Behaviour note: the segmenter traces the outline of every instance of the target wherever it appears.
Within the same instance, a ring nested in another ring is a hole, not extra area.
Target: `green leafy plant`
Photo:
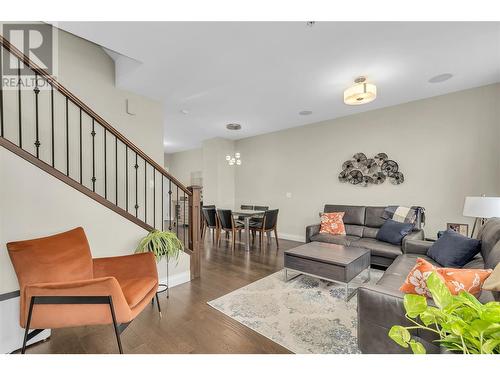
[[[422,344],[411,337],[410,331],[418,329],[433,332],[440,337],[436,341],[445,349],[452,352],[460,352],[466,354],[500,354],[500,302],[493,301],[482,305],[472,294],[463,291],[456,295],[452,295],[448,288],[435,271],[434,271],[427,279],[427,286],[432,295],[433,300],[436,306],[429,306],[425,297],[420,295],[408,294],[404,295],[404,307],[406,312],[405,316],[414,325],[407,327],[396,325],[391,328],[388,335],[395,342],[405,348],[410,347],[414,354],[425,354],[426,350]]]
[[[135,252],[137,253],[146,252],[152,252],[155,256],[158,263],[163,257],[167,257],[170,259],[178,259],[180,253],[183,249],[183,245],[174,232],[154,230],[141,240]]]

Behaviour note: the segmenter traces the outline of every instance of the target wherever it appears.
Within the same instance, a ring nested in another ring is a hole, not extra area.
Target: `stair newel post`
[[[200,215],[201,209],[200,204],[201,190],[201,186],[189,186],[188,190],[192,193],[189,197],[189,236],[188,240],[189,244],[189,248],[192,252],[190,262],[191,280],[200,277],[201,244],[200,219],[201,219]]]

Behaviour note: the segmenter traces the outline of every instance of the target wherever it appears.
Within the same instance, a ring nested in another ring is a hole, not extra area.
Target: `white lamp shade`
[[[483,218],[500,217],[500,197],[466,197],[465,199],[463,211],[463,216],[470,217],[479,218]]]

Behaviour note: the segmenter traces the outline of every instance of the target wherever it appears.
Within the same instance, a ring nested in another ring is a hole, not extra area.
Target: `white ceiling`
[[[117,85],[124,89],[161,100],[165,107],[165,131],[164,140],[166,152],[174,152],[199,147],[203,140],[218,136],[237,139],[375,109],[500,81],[500,23],[450,22],[319,22],[308,28],[305,22],[58,22],[59,27],[138,61],[117,57]],[[356,107],[345,106],[342,92],[358,75],[366,75],[368,80],[377,84],[378,98],[372,103]],[[427,82],[432,76],[450,72],[455,76],[447,81],[434,84]],[[224,128],[230,122],[241,123],[243,130],[230,132]],[[300,110],[312,110],[313,115],[299,116]],[[188,116],[180,112],[188,109]]]

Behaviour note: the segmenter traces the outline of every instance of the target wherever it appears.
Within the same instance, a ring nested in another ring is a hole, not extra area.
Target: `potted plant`
[[[166,256],[167,260],[172,258],[177,260],[181,251],[184,249],[183,245],[175,233],[167,231],[161,231],[156,229],[151,231],[148,235],[141,240],[136,250],[136,253],[147,252],[152,252],[155,256],[157,263],[163,258]]]
[[[427,286],[432,295],[433,300],[436,306],[428,306],[426,296],[410,294],[404,295],[404,307],[406,312],[405,316],[414,325],[407,327],[396,325],[391,328],[388,335],[395,342],[405,348],[410,347],[414,354],[425,354],[426,350],[421,343],[411,338],[410,331],[416,329],[425,330],[433,332],[439,337],[436,341],[440,344],[444,352],[456,352],[466,354],[500,354],[500,302],[494,301],[483,304],[472,295],[464,291],[456,295],[452,295],[447,286],[434,271],[427,279]]]

